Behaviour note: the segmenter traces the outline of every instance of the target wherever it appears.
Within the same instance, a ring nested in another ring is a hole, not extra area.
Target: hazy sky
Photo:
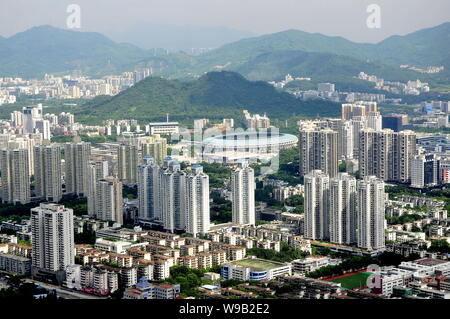
[[[357,42],[376,42],[394,34],[404,34],[450,21],[450,0],[444,0],[67,0],[0,0],[0,35],[8,36],[37,25],[48,24],[64,28],[68,14],[65,10],[69,4],[78,4],[81,8],[81,31],[91,31],[104,32],[108,30],[129,29],[136,23],[145,21],[158,24],[208,26],[223,26],[259,34],[271,33],[289,29],[297,29],[309,32],[316,32],[328,35],[338,35]],[[369,4],[378,4],[381,8],[381,29],[369,29],[366,24],[367,16],[366,9]]]

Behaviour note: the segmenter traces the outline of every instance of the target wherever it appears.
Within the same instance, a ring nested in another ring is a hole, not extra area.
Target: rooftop
[[[278,262],[268,260],[253,258],[246,258],[248,259],[244,259],[236,261],[231,262],[231,264],[250,268],[255,271],[265,271],[281,267],[286,265],[286,264]]]

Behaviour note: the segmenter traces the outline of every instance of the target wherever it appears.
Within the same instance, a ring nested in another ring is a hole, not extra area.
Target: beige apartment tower
[[[328,128],[323,129],[313,125],[301,127],[299,137],[300,161],[300,175],[303,176],[314,170],[320,170],[331,177],[337,176],[338,171],[338,156],[339,152],[338,145],[338,132]]]

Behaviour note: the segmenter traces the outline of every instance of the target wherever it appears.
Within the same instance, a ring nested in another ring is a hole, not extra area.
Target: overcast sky
[[[108,30],[127,29],[139,22],[147,22],[172,25],[221,26],[261,34],[271,33],[289,29],[295,29],[335,36],[341,36],[357,42],[376,42],[395,34],[406,34],[423,28],[435,26],[445,22],[450,22],[450,0],[444,0],[67,0],[0,0],[0,35],[8,36],[35,26],[46,24],[64,28],[68,14],[65,10],[69,4],[75,3],[81,6],[81,31],[91,31],[104,32]],[[381,8],[381,29],[369,29],[366,24],[367,16],[366,9],[369,4],[378,4]]]

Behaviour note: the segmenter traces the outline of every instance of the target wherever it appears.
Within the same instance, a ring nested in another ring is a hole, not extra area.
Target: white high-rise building
[[[411,164],[416,152],[416,134],[412,131],[405,131],[395,132],[389,129],[378,131],[371,129],[366,129],[360,132],[359,153],[359,168],[361,176],[369,176],[374,175],[386,181],[394,181],[402,183],[409,183],[411,179]]]
[[[439,182],[439,168],[441,163],[440,158],[433,154],[421,154],[414,157],[411,163],[411,187],[417,188],[421,188],[429,186],[437,185]]]
[[[88,175],[88,165],[91,151],[91,147],[90,143],[82,142],[78,143],[65,143],[65,177],[66,193],[72,193],[76,194],[80,196],[87,196],[89,188],[88,185],[89,180]]]
[[[13,126],[22,126],[23,124],[23,117],[22,112],[18,111],[14,111],[12,112],[11,113],[11,119]]]
[[[412,160],[416,154],[416,132],[409,130],[404,130],[399,132],[394,133],[394,137],[393,146],[394,144],[393,154],[394,158],[393,159],[392,180],[402,183],[411,183],[411,166]]]
[[[367,123],[365,117],[359,116],[355,117],[354,116],[351,120],[353,140],[353,158],[357,159],[358,157],[359,159],[360,139],[360,135],[361,131],[367,128]]]
[[[350,121],[340,120],[338,127],[338,134],[339,142],[338,140],[339,148],[339,159],[353,159],[354,144],[353,129],[352,122]]]
[[[29,172],[30,176],[34,175],[34,146],[42,144],[42,134],[28,134],[24,136],[11,136],[7,142],[6,148],[11,150],[14,149],[26,149],[28,152],[28,162]]]
[[[67,113],[63,112],[58,115],[58,123],[61,125],[69,126],[74,124],[74,115],[70,113]]]
[[[123,222],[123,203],[122,188],[122,184],[119,179],[114,177],[109,176],[98,181],[96,189],[96,204],[98,207],[97,218],[101,220],[110,221],[116,222],[122,224]]]
[[[144,164],[138,166],[137,175],[138,191],[139,213],[139,219],[150,221],[155,220],[161,220],[161,196],[162,196],[160,180],[160,167],[155,162],[153,156],[147,155],[143,158]]]
[[[37,106],[29,106],[23,107],[22,112],[22,120],[24,132],[24,134],[27,134],[34,133],[35,123],[37,120],[41,120],[43,115],[42,112],[42,104],[38,104]]]
[[[304,202],[305,213],[304,224],[304,234],[305,238],[316,240],[329,240],[329,195],[330,181],[328,175],[319,170],[315,170],[304,176],[304,182],[305,189]]]
[[[29,154],[27,149],[15,149],[13,150],[0,150],[0,155],[1,187],[1,197],[3,202],[10,203],[18,203],[25,204],[30,202],[30,184]]]
[[[332,177],[336,176],[338,172],[338,132],[328,128],[321,128],[315,125],[305,125],[300,130],[299,138],[300,160],[300,175],[303,176],[314,170],[320,170]]]
[[[210,205],[209,182],[209,176],[203,172],[203,167],[197,164],[192,166],[192,172],[185,177],[186,181],[187,210],[186,219],[186,232],[195,236],[198,234],[205,234],[209,231],[210,221]]]
[[[36,146],[34,149],[35,181],[36,185],[35,190],[37,197],[45,198],[46,201],[53,202],[59,202],[62,197],[62,177],[61,154],[61,147],[57,145],[52,145],[48,146]]]
[[[89,216],[96,218],[99,213],[99,209],[100,207],[97,201],[97,196],[99,195],[97,191],[98,182],[108,176],[108,161],[104,160],[100,158],[96,158],[88,164],[88,193],[87,197],[88,203],[88,212]]]
[[[255,202],[255,185],[254,170],[246,163],[241,163],[240,167],[233,171],[231,177],[232,199],[232,222],[238,225],[247,225],[245,224],[253,225],[256,223]]]
[[[356,237],[357,219],[356,210],[357,205],[356,178],[346,173],[340,173],[334,178],[330,179],[329,213],[330,219],[330,241],[334,243],[343,244],[351,244],[356,243],[357,238]]]
[[[358,247],[365,249],[372,250],[381,249],[385,247],[385,236],[384,232],[385,216],[385,185],[383,181],[374,176],[366,176],[363,180],[359,181],[357,186],[358,198],[358,206],[357,210],[358,218],[358,234],[357,239]]]
[[[138,159],[138,147],[134,145],[123,144],[118,147],[118,177],[124,184],[128,185],[132,185],[136,184],[137,173]]]
[[[205,234],[209,229],[210,220],[209,195],[209,176],[203,173],[202,165],[193,165],[190,172],[182,171],[178,162],[169,157],[165,159],[163,168],[159,167],[155,162],[153,156],[147,155],[144,158],[144,163],[138,167],[138,186],[139,216],[140,220],[161,222],[163,228],[172,232],[176,231],[185,231],[195,236],[199,234]]]
[[[370,128],[376,131],[381,131],[382,129],[382,117],[380,113],[381,112],[368,112],[366,115],[366,124],[367,128]]]
[[[37,269],[41,269],[54,272],[59,271],[64,271],[66,267],[75,264],[75,258],[74,230],[73,223],[73,210],[57,204],[40,204],[40,206],[32,209],[31,214],[32,244],[32,266]]]
[[[42,119],[40,120],[35,121],[35,127],[39,134],[42,134],[43,139],[49,141],[50,141],[51,137],[50,125],[50,121]]]
[[[187,199],[185,185],[185,172],[181,171],[180,164],[175,160],[169,157],[165,159],[164,169],[160,171],[161,191],[162,222],[164,229],[174,233],[177,230],[185,230],[186,222],[186,211]]]

